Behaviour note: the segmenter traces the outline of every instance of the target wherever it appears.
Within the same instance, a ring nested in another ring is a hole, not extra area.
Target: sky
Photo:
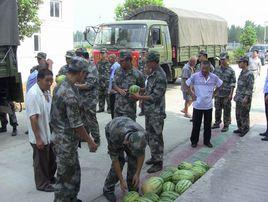
[[[268,21],[268,4],[268,0],[258,0],[256,1],[240,0],[179,0],[164,0],[164,5],[167,7],[173,7],[202,12],[214,14],[218,15],[224,18],[227,22],[229,26],[233,24],[239,26],[243,26],[246,20],[250,20],[258,24],[264,25],[264,22]],[[83,31],[87,25],[97,25],[105,22],[109,22],[114,21],[114,10],[117,5],[124,2],[124,0],[74,0],[74,11],[75,15],[74,24],[74,30],[78,30]],[[268,26],[268,22],[266,23]]]

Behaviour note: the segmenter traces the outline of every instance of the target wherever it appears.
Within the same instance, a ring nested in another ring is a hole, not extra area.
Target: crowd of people
[[[122,190],[138,190],[141,170],[144,162],[146,145],[149,146],[151,158],[144,163],[152,166],[146,172],[153,173],[162,170],[164,149],[163,129],[166,116],[165,107],[165,96],[167,85],[166,75],[160,65],[160,57],[159,52],[142,50],[138,69],[132,66],[132,53],[127,50],[120,50],[118,58],[115,54],[108,55],[105,49],[100,50],[100,60],[96,65],[91,61],[88,52],[82,48],[75,51],[66,51],[66,64],[59,71],[56,77],[64,76],[64,81],[57,81],[57,84],[52,91],[53,77],[52,69],[53,61],[47,58],[46,53],[40,52],[36,56],[38,64],[31,69],[26,88],[26,112],[29,140],[33,150],[33,164],[36,189],[42,191],[55,193],[54,202],[67,202],[82,201],[76,197],[80,189],[81,172],[78,155],[78,148],[82,140],[87,143],[90,152],[95,152],[100,144],[100,131],[96,113],[103,113],[106,108],[112,119],[105,127],[105,134],[108,146],[108,151],[112,164],[103,186],[103,195],[110,201],[117,201],[114,193],[116,183],[119,182]],[[236,103],[236,118],[238,130],[233,131],[243,137],[250,129],[249,116],[254,88],[254,80],[259,74],[260,68],[256,50],[251,59],[242,56],[238,61],[241,72],[236,83],[235,71],[229,66],[229,55],[225,52],[220,54],[220,66],[215,68],[209,61],[207,51],[201,50],[198,57],[192,56],[182,69],[181,88],[185,102],[184,107],[181,111],[193,122],[190,140],[193,148],[197,147],[202,120],[204,115],[204,133],[203,144],[209,148],[213,147],[211,140],[211,129],[219,128],[223,118],[223,127],[220,132],[227,132],[231,123],[231,105],[233,98]],[[145,129],[136,122],[137,105],[138,101],[141,109],[140,115],[145,115]],[[265,84],[266,117],[268,117],[268,77]],[[136,84],[141,89],[136,93],[129,93],[129,87]],[[121,172],[126,162],[128,166],[126,181]],[[212,126],[213,98],[215,103],[215,122]],[[11,117],[10,122],[16,132],[17,120]],[[264,140],[268,140],[268,129],[262,135]],[[7,122],[3,122],[0,132],[5,131]],[[189,113],[189,108],[193,103],[193,113]]]

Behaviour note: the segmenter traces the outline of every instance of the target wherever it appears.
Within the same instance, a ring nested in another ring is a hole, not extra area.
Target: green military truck
[[[18,23],[17,0],[1,0],[0,5],[0,112],[10,113],[10,110],[7,103],[12,101],[19,102],[23,102],[23,95],[22,86],[21,75],[18,71],[17,64],[17,54],[16,56],[17,47],[19,44]]]
[[[200,50],[206,50],[210,61],[214,64],[215,62],[214,58],[219,55],[221,51],[225,50],[227,43],[227,22],[222,18],[215,15],[186,10],[175,8],[167,8],[156,6],[148,6],[137,9],[124,18],[126,20],[103,24],[98,27],[93,47],[93,56],[95,64],[99,61],[101,48],[106,48],[109,54],[113,53],[117,55],[120,49],[131,49],[133,56],[133,65],[137,67],[139,58],[141,54],[141,50],[145,49],[149,51],[154,50],[160,52],[160,64],[165,71],[169,82],[175,82],[180,75],[181,67],[189,60],[190,56],[197,55]],[[85,38],[90,30],[88,27],[85,32]]]

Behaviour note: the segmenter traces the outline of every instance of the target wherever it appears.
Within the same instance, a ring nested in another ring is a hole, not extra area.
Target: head
[[[84,58],[83,51],[84,51],[83,48],[78,48],[77,50],[76,48],[75,54],[77,57],[81,57]]]
[[[107,50],[106,49],[102,49],[100,52],[100,58],[101,60],[105,60],[107,57]]]
[[[198,59],[201,63],[202,62],[208,60],[208,55],[206,51],[204,50],[202,50],[199,52]]]
[[[201,63],[201,71],[204,76],[208,75],[210,71],[210,69],[211,63],[208,61],[204,61],[202,62]]]
[[[114,54],[110,54],[108,58],[109,61],[112,66],[115,62],[116,60],[116,55]]]
[[[46,61],[47,54],[43,52],[39,52],[36,56],[38,64],[41,65],[46,65],[47,64]]]
[[[89,63],[90,60],[89,53],[86,51],[83,52],[84,59],[88,61]]]
[[[188,62],[191,67],[192,67],[196,66],[197,60],[196,56],[192,56],[189,60],[189,62]]]
[[[229,58],[229,56],[227,52],[222,52],[220,55],[220,64],[225,67],[228,66]]]
[[[239,57],[241,58],[237,61],[238,63],[239,68],[243,69],[247,68],[249,61],[247,57],[245,56],[243,57]]]
[[[128,145],[130,149],[134,156],[139,156],[144,155],[145,151],[146,144],[145,133],[146,132],[140,131],[136,131],[129,135],[128,141]]]
[[[141,56],[142,61],[146,61],[147,50],[146,49],[142,49]]]
[[[75,56],[75,52],[71,50],[67,51],[65,56],[66,60],[66,62],[68,65],[71,64],[72,58],[73,57]]]
[[[77,56],[72,58],[72,61],[68,69],[67,77],[73,84],[78,82],[79,83],[83,82],[88,72],[89,63],[83,58]]]
[[[50,70],[46,69],[42,69],[38,71],[37,80],[39,86],[41,90],[45,91],[50,90],[50,88],[53,82],[53,74]]]
[[[253,59],[254,58],[258,57],[259,53],[259,51],[258,50],[254,50],[252,54]]]
[[[148,52],[148,53],[146,57],[146,65],[148,69],[149,74],[153,72],[159,65],[159,61],[160,57],[159,53],[155,51],[152,51]]]
[[[120,64],[122,68],[126,70],[131,68],[132,66],[132,55],[130,51],[125,50],[121,50],[119,54],[119,64]]]

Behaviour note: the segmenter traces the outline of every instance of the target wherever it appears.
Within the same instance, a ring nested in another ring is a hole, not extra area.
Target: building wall
[[[64,56],[67,50],[73,49],[73,25],[74,21],[73,8],[73,0],[61,0],[61,17],[50,17],[50,0],[44,0],[42,5],[40,5],[39,14],[40,19],[42,22],[40,32],[36,34],[40,36],[40,51],[47,53],[47,58],[53,59],[53,72],[55,76],[62,65],[66,64],[65,63],[65,58]],[[23,82],[27,81],[29,74],[31,68],[37,64],[35,56],[39,51],[34,51],[34,36],[31,37],[24,40],[19,47],[17,52],[18,60],[18,66],[19,70],[22,74],[22,78]]]

